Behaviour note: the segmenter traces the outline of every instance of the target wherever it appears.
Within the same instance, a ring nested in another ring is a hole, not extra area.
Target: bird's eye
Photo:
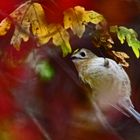
[[[86,56],[85,52],[80,52],[80,54],[83,58],[84,57]]]

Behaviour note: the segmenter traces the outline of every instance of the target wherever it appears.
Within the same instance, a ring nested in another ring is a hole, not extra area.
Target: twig
[[[46,140],[51,140],[50,136],[49,135],[39,122],[32,112],[27,110],[26,109],[26,114],[28,114],[28,115],[37,127],[42,134]]]

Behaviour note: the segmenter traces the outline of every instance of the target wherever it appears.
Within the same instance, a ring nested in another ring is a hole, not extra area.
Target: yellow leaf
[[[77,7],[71,8],[69,9],[64,12],[64,28],[66,29],[70,28],[73,32],[75,34],[76,34],[80,39],[85,31],[85,25],[89,23],[90,22],[94,24],[97,24],[103,20],[104,20],[103,16],[100,14],[96,12],[92,11],[86,11],[83,7],[79,6],[75,6]]]
[[[97,24],[102,21],[105,20],[103,16],[100,14],[94,11],[85,11],[85,13],[83,17],[83,21],[86,23],[89,23],[90,22],[94,24]]]
[[[12,21],[10,20],[12,19],[20,25],[21,21],[23,18],[24,14],[26,11],[30,3],[29,1],[27,2],[26,2],[19,7],[15,10],[8,16],[11,18],[8,18],[8,17],[2,20],[0,24],[0,34],[1,36],[6,34],[9,29],[10,29]]]
[[[125,52],[113,51],[112,52],[111,50],[110,55],[112,55],[116,61],[120,64],[125,67],[128,67],[129,65],[129,63],[125,60],[129,58],[130,58]]]
[[[30,11],[30,21],[33,35],[36,37],[41,44],[45,44],[46,43],[50,40],[51,36],[49,36],[49,34],[47,24],[45,20],[45,14],[43,9],[41,5],[37,3],[33,3],[30,8],[29,13]],[[42,39],[43,38],[45,39]]]
[[[31,5],[30,1],[27,1],[10,14],[10,16],[13,20],[15,23],[15,30],[10,43],[18,50],[20,50],[20,46],[23,39],[23,41],[28,41],[30,33],[30,15],[29,10]]]
[[[11,26],[11,21],[7,18],[5,18],[5,19],[1,21],[0,26],[0,36],[1,36],[5,35],[10,28]]]
[[[85,25],[83,23],[82,19],[84,11],[84,8],[80,7],[78,9],[76,8],[71,8],[64,12],[64,28],[66,29],[71,28],[71,29],[73,32],[75,34],[81,38],[85,30]]]
[[[47,24],[47,32],[48,33],[44,34],[44,37],[43,35],[41,36],[38,37],[38,44],[41,45],[46,44],[53,36],[54,35],[58,32],[57,28],[55,26],[57,25],[53,24],[49,24],[48,26]]]
[[[52,37],[52,40],[54,44],[54,45],[59,46],[61,46],[61,49],[63,53],[63,56],[65,56],[69,53],[71,53],[72,49],[71,51],[71,47],[69,41],[69,34],[68,33],[61,25],[57,24],[58,25],[54,24],[52,24],[50,25],[53,32],[57,31],[56,32]]]
[[[37,41],[41,42],[41,44],[47,43],[48,42],[50,38],[45,38],[48,34],[47,27],[47,25],[45,21],[45,15],[44,11],[42,7],[39,3],[34,3],[30,1],[27,1],[21,5],[8,16],[11,18],[6,18],[2,21],[0,25],[0,35],[5,35],[8,29],[10,28],[11,22],[14,22],[15,26],[15,30],[13,35],[11,39],[11,43],[18,51],[20,48],[21,42],[24,41],[28,41],[30,36],[34,37]],[[42,40],[42,37],[44,37],[45,39]]]
[[[34,39],[37,41],[38,46],[45,44],[46,44],[51,38],[55,46],[60,46],[64,56],[71,52],[71,47],[69,41],[69,33],[59,24],[52,24],[48,25],[45,20],[45,15],[44,11],[42,7],[39,3],[28,1],[27,1],[10,14],[9,19],[8,18],[3,20],[1,24],[2,24],[2,27],[0,27],[0,30],[2,30],[2,34],[4,35],[10,27],[8,26],[12,21],[15,25],[15,28],[14,33],[11,39],[11,44],[18,50],[20,50],[20,46],[22,41],[28,41],[30,36],[35,38]],[[80,11],[76,13],[79,15],[80,15]]]
[[[53,44],[57,46],[60,46],[63,53],[63,56],[65,56],[72,51],[71,48],[69,41],[69,34],[66,29],[64,29],[62,25],[58,24],[50,24],[47,26],[48,34],[46,36],[42,37],[39,38],[39,44],[41,45],[47,43],[51,38],[53,43]]]

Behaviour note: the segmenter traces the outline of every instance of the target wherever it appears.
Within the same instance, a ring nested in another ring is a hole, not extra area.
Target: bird
[[[96,102],[99,106],[101,109],[105,110],[109,108],[110,106],[114,107],[123,113],[129,116],[133,116],[140,124],[140,116],[139,112],[135,110],[134,106],[131,100],[131,92],[132,92],[130,79],[128,75],[122,66],[112,59],[108,58],[100,57],[95,54],[90,50],[85,48],[81,48],[73,52],[72,56],[71,54],[72,61],[74,64],[78,74],[82,82],[90,87],[92,92],[91,93],[92,102]]]

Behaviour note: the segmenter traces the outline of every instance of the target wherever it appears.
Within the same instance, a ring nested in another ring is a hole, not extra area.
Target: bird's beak
[[[71,56],[72,61],[78,58],[74,55],[76,54],[74,54],[72,55]]]
[[[78,49],[76,49],[71,56],[72,61],[73,60],[77,59],[76,53],[80,50]]]

